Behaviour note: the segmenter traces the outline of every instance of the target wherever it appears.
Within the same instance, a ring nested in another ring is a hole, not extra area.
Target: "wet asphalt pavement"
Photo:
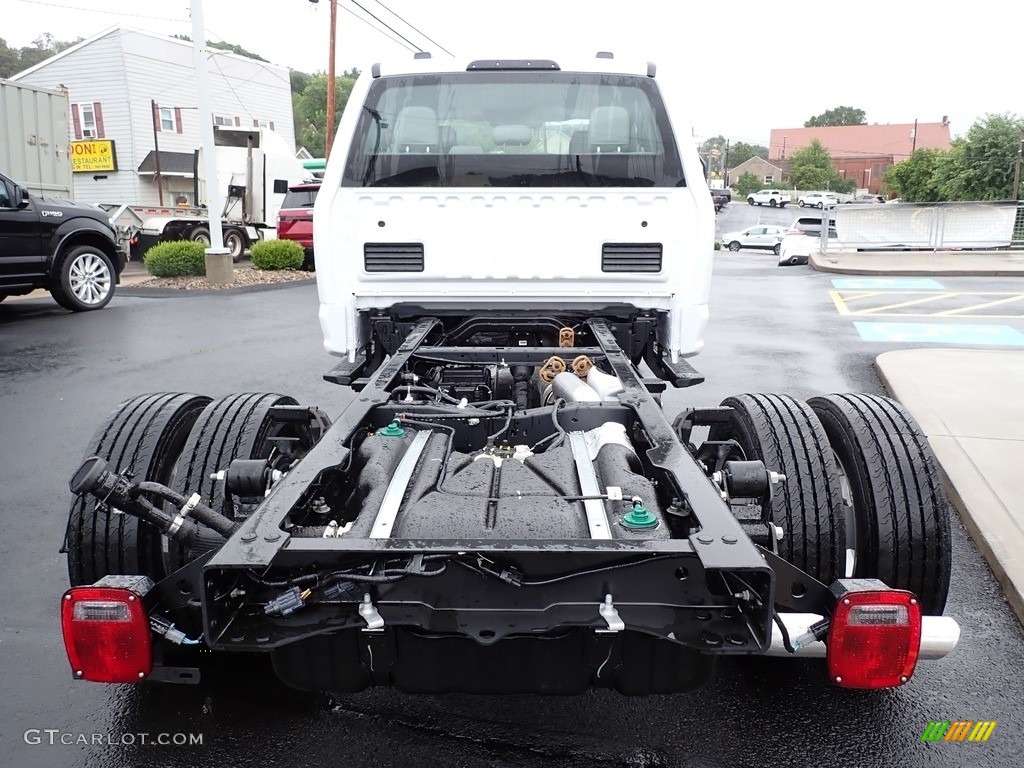
[[[227,666],[197,687],[109,686],[72,682],[60,635],[58,604],[67,582],[64,557],[58,554],[70,499],[66,483],[94,429],[121,400],[146,391],[192,391],[217,397],[235,391],[279,391],[337,415],[351,395],[319,378],[333,363],[322,350],[313,285],[256,293],[159,299],[119,297],[104,311],[73,316],[45,299],[0,304],[0,569],[0,681],[0,754],[5,764],[20,766],[315,766],[733,766],[1018,766],[1024,742],[1024,635],[985,564],[958,522],[954,523],[954,571],[947,613],[961,621],[961,645],[944,660],[921,663],[911,682],[899,690],[870,694],[837,689],[826,680],[822,663],[769,659],[725,660],[711,686],[692,693],[635,699],[608,692],[566,698],[401,695],[385,689],[345,696],[305,695],[285,691],[251,667]],[[747,391],[778,391],[802,396],[837,391],[884,393],[872,367],[875,356],[891,346],[864,343],[829,299],[830,277],[803,267],[778,269],[772,254],[719,254],[706,352],[692,362],[709,380],[693,390],[670,392],[665,407],[673,412],[689,404],[715,404],[727,395]],[[930,720],[998,720],[989,742],[923,744],[919,738]],[[154,746],[140,742],[181,733],[201,736],[202,746]],[[790,222],[795,212],[772,212]]]

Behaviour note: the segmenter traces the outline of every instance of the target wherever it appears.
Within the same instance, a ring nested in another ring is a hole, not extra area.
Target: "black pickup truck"
[[[115,233],[105,212],[97,208],[61,199],[34,196],[5,176],[0,175],[0,301],[12,295],[25,294],[39,288],[46,288],[58,304],[71,311],[85,311],[103,308],[111,299],[125,264],[124,254],[116,247]]]

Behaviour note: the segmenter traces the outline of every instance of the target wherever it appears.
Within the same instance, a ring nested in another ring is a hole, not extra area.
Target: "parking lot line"
[[[989,319],[1024,319],[1024,293],[1019,292],[885,291],[862,291],[830,290],[829,294],[840,315],[857,316],[915,318],[968,317],[972,315]],[[890,301],[879,306],[863,305],[882,295]],[[922,311],[923,305],[932,304],[943,301],[943,306],[930,312]],[[996,307],[1007,307],[1007,311],[997,314],[986,311]],[[961,305],[951,307],[950,303]],[[1017,307],[1010,306],[1019,302]]]
[[[1024,335],[1011,327],[1003,325],[986,325],[938,323],[853,322],[863,341],[893,343],[931,343],[992,346],[1024,346]]]

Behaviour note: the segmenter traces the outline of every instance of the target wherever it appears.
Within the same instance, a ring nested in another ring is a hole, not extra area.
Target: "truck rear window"
[[[286,193],[281,205],[282,209],[312,208],[315,202],[318,190],[316,189],[310,189],[308,190],[291,190]]]
[[[467,72],[379,78],[370,86],[348,157],[342,185],[348,187],[389,186],[414,187],[661,187],[686,185],[679,157],[658,89],[652,79],[635,76],[533,71],[529,72]]]

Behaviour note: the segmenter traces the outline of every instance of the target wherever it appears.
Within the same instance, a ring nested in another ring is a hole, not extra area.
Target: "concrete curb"
[[[307,285],[317,282],[315,278],[309,278],[282,282],[258,284],[221,289],[186,289],[164,288],[148,288],[141,286],[118,287],[115,293],[115,300],[118,296],[140,298],[182,298],[192,296],[230,295],[267,291]]]
[[[1015,474],[1024,462],[1024,435],[1010,412],[993,412],[992,401],[1011,402],[1024,387],[1024,353],[989,350],[905,350],[882,353],[874,364],[885,389],[912,414],[926,434],[935,455],[948,495],[974,542],[988,564],[1019,621],[1024,625],[1024,562],[1019,554],[1024,548],[1024,505],[1017,499]],[[953,400],[964,403],[954,414],[949,408]],[[963,402],[963,392],[971,392],[974,400]],[[945,372],[948,380],[935,379]]]
[[[810,255],[808,263],[815,270],[829,273],[863,275],[908,276],[1024,276],[1024,251],[969,252],[940,252],[921,253],[891,252],[839,252]],[[921,263],[923,258],[929,259],[928,263]]]

